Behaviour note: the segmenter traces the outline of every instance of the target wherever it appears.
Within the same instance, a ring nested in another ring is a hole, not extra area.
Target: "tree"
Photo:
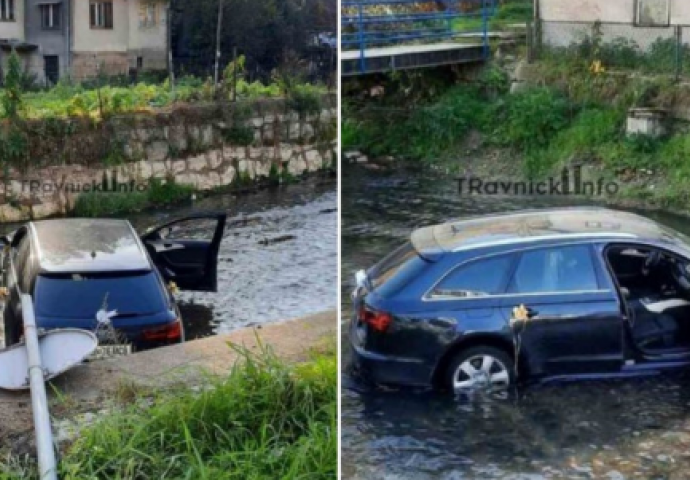
[[[13,50],[8,60],[7,73],[5,77],[5,84],[1,100],[2,105],[5,117],[13,119],[18,116],[22,106],[22,72],[20,60],[16,52]]]
[[[307,55],[313,35],[320,32],[335,32],[337,28],[337,0],[224,0],[224,9],[221,39],[222,65],[229,63],[233,47],[237,47],[239,53],[246,56],[246,70],[250,77],[270,78],[270,72],[282,63],[287,52],[292,51],[303,57]],[[218,0],[177,0],[173,5],[172,21],[173,49],[178,67],[193,73],[209,75],[213,64],[215,52],[215,34],[218,15]]]

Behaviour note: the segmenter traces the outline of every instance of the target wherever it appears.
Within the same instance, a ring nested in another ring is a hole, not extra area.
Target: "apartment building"
[[[14,50],[19,54],[27,71],[34,75],[39,82],[54,83],[62,76],[68,75],[78,80],[95,76],[100,72],[110,75],[125,74],[133,70],[141,71],[167,68],[169,0],[0,0],[0,55],[4,66],[9,53]]]

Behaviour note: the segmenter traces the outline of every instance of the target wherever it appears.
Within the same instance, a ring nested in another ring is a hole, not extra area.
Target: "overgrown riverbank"
[[[515,64],[507,65],[498,61],[487,67],[470,83],[456,84],[454,80],[435,71],[411,75],[398,74],[385,82],[385,95],[374,98],[357,98],[358,86],[350,85],[349,100],[344,101],[343,145],[345,150],[360,150],[373,157],[389,156],[427,164],[454,173],[488,174],[490,178],[505,173],[514,178],[516,174],[526,179],[539,179],[555,175],[565,167],[582,166],[593,176],[617,182],[621,189],[607,202],[686,212],[690,211],[690,131],[687,120],[690,116],[690,84],[666,75],[652,75],[643,66],[665,61],[673,52],[660,43],[649,53],[643,53],[627,44],[602,45],[595,32],[580,44],[564,49],[546,51],[535,65],[520,64],[515,73]],[[630,108],[655,108],[667,113],[666,134],[658,138],[626,135],[626,121]],[[509,93],[514,76],[523,81],[516,93]]]
[[[335,478],[337,471],[337,350],[333,341],[314,351],[308,362],[290,366],[266,349],[257,354],[236,347],[243,358],[224,378],[209,378],[202,389],[178,388],[158,393],[145,389],[123,389],[117,400],[125,405],[82,430],[77,441],[66,447],[61,460],[61,478],[197,478],[201,479],[236,478],[258,479],[289,478]],[[0,478],[35,478],[35,464],[14,458],[0,467]]]

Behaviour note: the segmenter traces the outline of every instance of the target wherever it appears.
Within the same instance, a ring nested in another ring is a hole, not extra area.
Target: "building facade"
[[[133,71],[158,70],[167,68],[169,0],[0,0],[0,53],[6,66],[8,54],[14,49],[19,54],[25,68],[40,83],[53,84],[66,75],[78,80],[90,78],[102,73],[108,75],[128,74]]]
[[[625,38],[635,41],[642,49],[646,49],[659,39],[669,39],[678,34],[678,26],[686,42],[690,42],[690,1],[683,0],[535,0],[535,15],[540,23],[542,40],[545,44],[558,47],[567,46],[582,39],[586,35],[591,33],[594,25],[599,24],[604,43],[620,38]]]

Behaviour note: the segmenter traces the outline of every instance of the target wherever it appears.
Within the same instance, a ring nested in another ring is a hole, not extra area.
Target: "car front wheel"
[[[446,386],[454,392],[485,390],[505,390],[515,384],[514,362],[507,353],[497,348],[485,346],[477,346],[460,351],[450,363],[446,376]]]

